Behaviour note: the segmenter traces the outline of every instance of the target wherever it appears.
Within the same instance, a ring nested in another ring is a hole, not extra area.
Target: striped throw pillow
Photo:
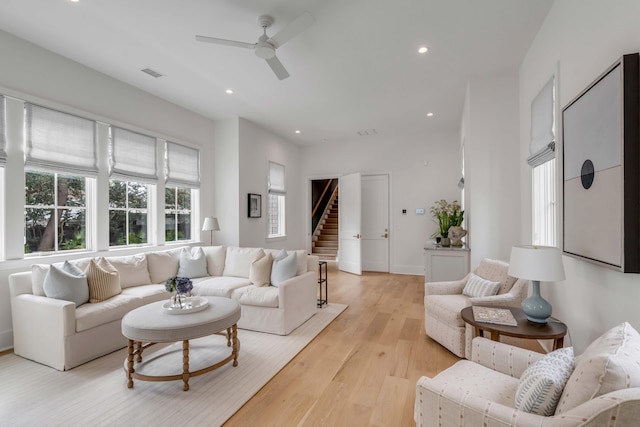
[[[472,273],[471,273],[469,278],[462,292],[464,296],[465,295],[469,297],[483,297],[496,295],[500,288],[502,282],[495,282],[484,279]]]
[[[120,279],[118,271],[112,264],[103,257],[100,257],[97,262],[93,258],[85,271],[89,288],[89,302],[94,303],[101,302],[121,293]]]
[[[521,376],[515,399],[515,408],[525,412],[546,416],[554,415],[556,407],[568,380],[574,368],[575,360],[572,346],[551,352],[526,369]]]

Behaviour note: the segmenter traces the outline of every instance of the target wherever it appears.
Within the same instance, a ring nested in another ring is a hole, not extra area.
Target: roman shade
[[[6,153],[5,132],[5,100],[4,96],[0,95],[0,165],[6,164],[6,157],[7,157]]]
[[[96,176],[98,171],[96,154],[95,121],[32,104],[26,102],[26,165],[31,168],[48,171],[53,171],[83,176]]]
[[[530,155],[526,162],[533,167],[538,166],[554,158],[555,158],[555,137],[554,114],[554,77],[552,77],[545,85],[533,101],[531,107],[531,125],[530,148],[529,146]]]
[[[188,147],[175,143],[166,141],[166,185],[171,186],[195,188],[199,188],[200,184],[199,163],[199,150]]]
[[[284,165],[283,165],[269,161],[269,171],[268,190],[269,194],[282,195],[286,194],[285,183],[285,169]]]
[[[156,155],[157,148],[156,139],[150,136],[117,127],[112,127],[112,138],[110,148],[111,169],[110,174],[111,178],[133,181],[152,183],[156,183],[158,178],[156,163],[157,156]]]

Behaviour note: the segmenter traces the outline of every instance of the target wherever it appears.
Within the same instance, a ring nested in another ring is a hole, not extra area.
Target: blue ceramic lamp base
[[[528,320],[537,323],[547,323],[547,319],[551,316],[552,310],[552,305],[540,296],[540,282],[536,280],[532,280],[533,292],[531,296],[524,300],[521,307]]]

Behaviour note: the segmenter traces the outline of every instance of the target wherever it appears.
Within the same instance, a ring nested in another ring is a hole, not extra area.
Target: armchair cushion
[[[501,286],[501,283],[488,280],[471,273],[463,290],[461,294],[471,297],[483,297],[496,295],[499,290]]]
[[[520,379],[515,399],[515,408],[530,413],[547,416],[553,415],[566,383],[574,369],[574,356],[572,346],[551,352],[526,369]]]

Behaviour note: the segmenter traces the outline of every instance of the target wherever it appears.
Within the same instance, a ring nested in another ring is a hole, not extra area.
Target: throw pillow
[[[283,282],[291,278],[296,276],[297,268],[297,255],[295,251],[291,255],[287,255],[286,251],[283,249],[273,261],[270,279],[271,285],[278,287]]]
[[[59,299],[74,302],[77,307],[89,301],[89,289],[86,274],[66,260],[61,268],[55,265],[51,265],[44,280],[43,288],[45,295],[50,298]]]
[[[207,267],[207,259],[201,247],[194,248],[193,255],[189,248],[183,248],[180,257],[178,273],[177,272],[178,277],[196,278],[208,276]]]
[[[207,260],[207,269],[209,276],[222,276],[224,271],[226,255],[226,247],[222,246],[211,246],[202,248],[206,256]]]
[[[462,292],[464,296],[465,295],[469,297],[483,297],[496,295],[501,286],[501,282],[495,282],[484,279],[481,277],[474,274],[475,273],[470,273],[470,276]]]
[[[573,371],[574,365],[574,358],[573,347],[559,349],[547,354],[524,371],[520,379],[515,399],[515,408],[522,411],[539,415],[548,416],[553,415],[566,383]]]
[[[560,414],[578,406],[587,401],[610,392],[627,388],[640,387],[640,335],[629,323],[625,322],[608,331],[591,343],[576,360],[576,366],[564,389],[555,414]]]
[[[152,284],[147,264],[147,260],[145,255],[130,255],[132,256],[110,257],[107,260],[118,270],[120,278],[120,285],[122,289],[129,287]]]
[[[171,250],[150,252],[146,253],[148,267],[151,280],[151,283],[156,284],[164,284],[169,277],[176,276],[179,266],[179,259],[182,248],[176,248]]]
[[[258,286],[270,286],[270,278],[273,261],[273,257],[270,253],[266,254],[261,250],[256,260],[252,262],[249,275],[249,279],[253,285]]]
[[[50,265],[46,264],[32,264],[32,291],[33,295],[42,296],[46,296],[43,289],[44,281],[47,275]]]
[[[89,302],[94,303],[101,302],[121,293],[121,289],[119,275],[118,271],[102,256],[98,261],[92,260],[87,268],[86,272],[89,289]]]

